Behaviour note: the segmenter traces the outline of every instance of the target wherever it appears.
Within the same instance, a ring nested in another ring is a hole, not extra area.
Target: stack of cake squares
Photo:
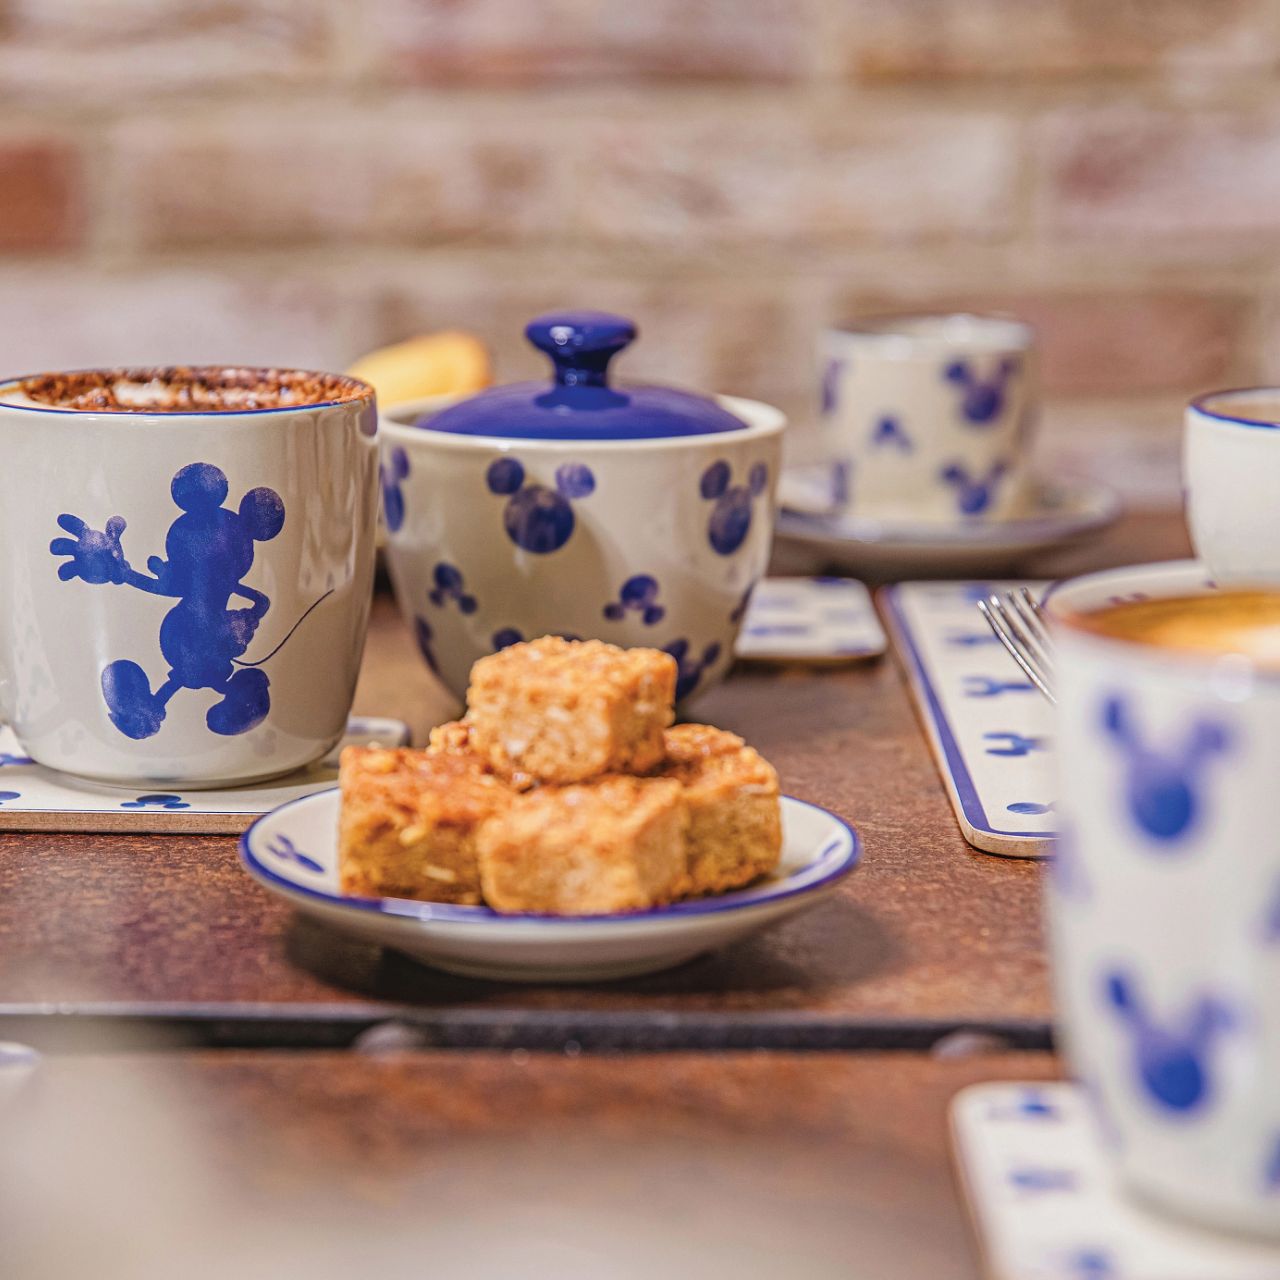
[[[482,658],[472,669],[466,717],[435,729],[426,750],[349,747],[341,757],[340,871],[343,893],[489,906],[498,912],[588,915],[630,912],[746,885],[775,868],[781,851],[779,789],[776,771],[738,736],[703,724],[673,725],[676,662],[664,652],[547,637]]]

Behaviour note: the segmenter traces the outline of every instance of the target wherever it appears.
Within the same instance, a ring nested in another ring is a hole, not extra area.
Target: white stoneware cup
[[[955,314],[890,316],[856,322],[827,331],[823,338],[822,417],[823,450],[832,467],[833,504],[848,515],[894,523],[965,523],[1009,519],[1026,513],[1028,494],[1028,454],[1037,401],[1032,329],[1018,320],[1006,317]]]
[[[1049,605],[1057,648],[1060,837],[1047,891],[1062,1046],[1090,1098],[1122,1182],[1136,1197],[1176,1215],[1229,1230],[1280,1237],[1280,787],[1280,670],[1260,668],[1238,654],[1186,653],[1095,633],[1079,622],[1080,614],[1133,591],[1133,570],[1082,578],[1055,591]],[[1164,594],[1154,573],[1151,595]]]
[[[1280,582],[1280,504],[1275,477],[1280,470],[1280,387],[1217,391],[1195,398],[1186,409],[1183,464],[1188,524],[1197,555],[1219,582]]]
[[[372,388],[351,378],[285,372],[312,392],[286,407],[185,411],[62,408],[25,396],[20,379],[0,385],[0,451],[6,459],[0,502],[0,711],[31,758],[51,768],[109,783],[193,788],[231,785],[286,773],[321,758],[341,738],[350,708],[370,610],[377,506],[377,417]],[[280,371],[187,370],[212,382]],[[152,370],[120,372],[144,399]]]
[[[553,358],[554,381],[498,387],[426,419],[400,406],[383,418],[382,480],[389,568],[400,606],[427,664],[456,696],[463,697],[474,661],[509,644],[550,634],[665,649],[678,663],[677,697],[681,702],[705,691],[728,671],[750,592],[765,572],[770,552],[784,415],[766,404],[733,397],[703,397],[669,388],[608,383],[607,362],[636,336],[630,320],[597,312],[565,312],[535,319],[526,334]],[[445,428],[451,418],[466,431]]]

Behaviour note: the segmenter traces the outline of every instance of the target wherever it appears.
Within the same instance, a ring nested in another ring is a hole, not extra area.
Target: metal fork
[[[1057,700],[1053,692],[1054,674],[1053,646],[1039,605],[1026,586],[1001,593],[993,593],[986,599],[978,601],[977,607],[1002,645],[1038,690],[1054,705]]]

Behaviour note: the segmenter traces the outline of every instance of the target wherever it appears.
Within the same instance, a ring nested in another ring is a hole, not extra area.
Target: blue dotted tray
[[[966,840],[981,851],[1007,856],[1042,857],[1052,852],[1055,821],[1051,706],[1021,674],[977,611],[976,603],[992,591],[1023,584],[998,582],[915,582],[882,589],[880,597],[888,627],[938,768]],[[1045,584],[1026,583],[1036,591]]]

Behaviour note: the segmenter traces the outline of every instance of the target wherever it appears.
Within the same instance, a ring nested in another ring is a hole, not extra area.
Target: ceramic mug
[[[1197,555],[1218,581],[1280,581],[1280,508],[1273,477],[1280,464],[1280,388],[1253,388],[1212,392],[1190,401],[1185,416],[1183,467],[1188,525]]]
[[[1280,671],[1257,667],[1238,654],[1192,654],[1095,633],[1080,623],[1080,616],[1134,590],[1132,569],[1075,580],[1055,591],[1048,606],[1057,643],[1059,839],[1047,890],[1061,1043],[1091,1101],[1120,1177],[1133,1194],[1177,1215],[1222,1228],[1280,1237],[1280,819]],[[1167,590],[1168,575],[1153,571],[1149,595],[1187,594],[1184,574]],[[1203,576],[1195,591],[1211,590]]]
[[[372,387],[353,379],[291,370],[98,371],[40,379],[72,387],[104,381],[129,389],[136,406],[91,409],[47,402],[26,392],[35,379],[0,383],[0,451],[7,460],[0,495],[0,714],[37,764],[108,783],[201,787],[237,784],[286,773],[321,758],[341,738],[350,708],[371,604],[377,498],[377,418]],[[201,378],[216,388],[258,378],[292,380],[296,404],[158,411],[146,405],[156,377]]]
[[[822,415],[823,450],[831,465],[834,506],[860,518],[906,523],[946,523],[1002,520],[1025,514],[1028,503],[1028,454],[1036,406],[1033,336],[1030,327],[1010,317],[957,314],[889,316],[864,320],[827,331],[823,338]]]

